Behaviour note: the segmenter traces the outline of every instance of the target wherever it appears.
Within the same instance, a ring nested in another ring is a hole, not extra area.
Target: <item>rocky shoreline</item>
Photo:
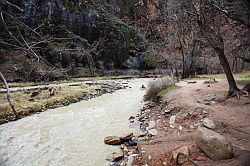
[[[140,109],[140,113],[137,114],[136,117],[132,116],[128,119],[130,122],[132,127],[138,128],[139,130],[135,132],[129,133],[122,136],[108,136],[104,138],[104,143],[110,145],[115,145],[119,146],[119,150],[117,152],[113,152],[108,155],[106,159],[110,163],[107,165],[112,166],[132,166],[135,160],[139,158],[139,151],[138,142],[142,141],[143,140],[150,140],[153,136],[157,135],[157,131],[155,128],[156,123],[153,121],[148,121],[150,117],[146,116],[148,110],[156,105],[156,103],[152,102],[147,102],[144,106],[144,107]]]

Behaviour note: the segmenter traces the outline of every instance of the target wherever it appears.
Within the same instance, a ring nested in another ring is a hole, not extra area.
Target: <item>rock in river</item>
[[[209,157],[213,160],[220,160],[233,158],[234,155],[233,152],[232,148],[229,142],[221,135],[213,131],[203,127],[199,127],[195,135],[195,141],[198,147]]]
[[[120,137],[121,142],[122,141],[126,141],[131,140],[133,136],[133,132],[126,134]]]
[[[112,161],[113,162],[121,160],[124,156],[122,152],[114,152],[110,154],[109,154],[106,159],[109,161]]]
[[[117,145],[121,144],[121,142],[120,137],[114,136],[109,136],[104,139],[104,143],[110,145]]]

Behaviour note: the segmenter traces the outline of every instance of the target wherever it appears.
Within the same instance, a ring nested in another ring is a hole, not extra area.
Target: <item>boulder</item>
[[[197,131],[194,138],[197,145],[207,156],[213,160],[221,160],[233,158],[234,154],[233,155],[233,150],[229,142],[221,135],[213,131],[203,127],[199,127],[197,130]]]
[[[203,125],[208,128],[210,129],[214,129],[215,127],[215,125],[213,121],[207,118],[206,117],[203,121]]]
[[[104,139],[104,143],[110,145],[117,145],[121,144],[121,141],[120,137],[114,136],[109,136]]]

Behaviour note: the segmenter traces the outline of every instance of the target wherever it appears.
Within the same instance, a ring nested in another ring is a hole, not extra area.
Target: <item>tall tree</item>
[[[195,15],[197,19],[197,23],[202,34],[210,45],[214,50],[218,56],[220,62],[226,75],[228,82],[229,86],[228,97],[232,97],[238,95],[243,94],[237,85],[233,75],[227,58],[225,54],[224,43],[223,35],[222,32],[221,28],[221,24],[225,23],[225,20],[221,19],[222,17],[218,11],[222,11],[227,13],[227,12],[221,9],[216,6],[214,1],[208,1],[204,0],[203,2],[202,0],[197,3],[193,0],[192,4],[195,10]],[[227,16],[229,16],[228,13]]]

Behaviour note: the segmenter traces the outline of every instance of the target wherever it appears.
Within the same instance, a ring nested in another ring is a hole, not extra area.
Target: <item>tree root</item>
[[[247,97],[249,96],[249,93],[247,91],[237,90],[233,90],[235,91],[230,91],[228,94],[227,99],[232,98],[237,96],[237,99],[240,100],[240,96]]]

